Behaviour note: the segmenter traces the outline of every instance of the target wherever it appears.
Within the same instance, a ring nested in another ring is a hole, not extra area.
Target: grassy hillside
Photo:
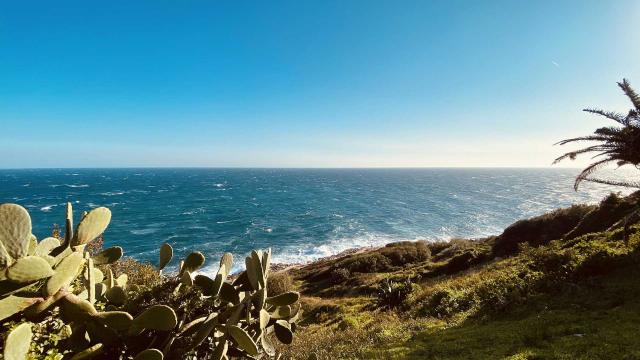
[[[612,195],[597,206],[576,206],[515,223],[498,236],[475,240],[456,239],[445,243],[399,243],[363,253],[318,262],[278,275],[284,288],[295,287],[303,293],[304,317],[292,347],[283,350],[285,358],[356,359],[640,359],[640,226],[631,225],[625,233],[623,219],[637,204],[637,195],[622,198]],[[381,288],[393,290],[380,296]],[[283,289],[269,289],[274,293]]]

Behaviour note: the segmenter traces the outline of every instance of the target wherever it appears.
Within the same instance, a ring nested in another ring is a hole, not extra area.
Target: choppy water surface
[[[16,202],[28,208],[33,218],[35,234],[40,238],[50,235],[52,223],[64,224],[64,203],[72,201],[77,213],[98,206],[108,206],[113,212],[112,222],[105,235],[106,245],[117,244],[123,246],[127,255],[156,262],[159,244],[169,241],[181,257],[191,250],[201,250],[209,259],[209,266],[216,267],[213,260],[226,251],[245,256],[253,248],[273,247],[276,262],[302,262],[329,255],[354,247],[377,245],[404,239],[445,239],[453,237],[479,237],[499,233],[513,221],[575,203],[596,202],[612,190],[621,189],[589,184],[576,193],[572,187],[576,169],[317,169],[311,170],[267,169],[43,169],[39,170],[0,170],[0,202]]]

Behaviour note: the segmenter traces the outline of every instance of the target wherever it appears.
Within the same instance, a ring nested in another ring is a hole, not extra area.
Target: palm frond
[[[610,152],[610,148],[604,145],[596,145],[588,147],[579,150],[568,152],[557,158],[556,158],[552,164],[555,164],[563,160],[568,158],[574,161],[578,155],[585,153],[597,151],[601,151],[602,152],[595,156],[601,156]]]
[[[591,178],[586,178],[581,181],[591,182],[608,185],[615,186],[627,187],[632,188],[636,188],[640,189],[640,182],[634,182],[620,181],[607,179]]]
[[[615,161],[612,159],[608,158],[606,159],[600,160],[593,163],[588,166],[584,169],[582,171],[576,178],[574,184],[574,188],[577,192],[579,186],[581,182],[588,178],[588,176],[606,164]]]
[[[607,141],[610,139],[606,137],[599,135],[588,135],[590,136],[585,136],[581,137],[566,139],[558,142],[553,145],[564,145],[571,142],[590,141]]]
[[[640,111],[640,97],[631,86],[627,79],[623,79],[622,83],[618,83],[619,87],[622,89],[625,94],[631,101],[636,111]]]
[[[610,112],[598,109],[594,109],[586,108],[588,109],[583,109],[583,111],[594,114],[600,115],[617,122],[624,125],[626,124],[626,118],[623,114],[616,112]]]

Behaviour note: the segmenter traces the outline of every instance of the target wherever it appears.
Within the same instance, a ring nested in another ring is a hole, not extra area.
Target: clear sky
[[[548,166],[564,149],[551,145],[562,138],[589,133],[597,126],[611,124],[579,111],[586,106],[625,111],[630,106],[614,83],[627,76],[640,89],[640,1],[497,1],[349,1],[115,1],[0,1],[0,167],[228,166],[253,167],[494,166]]]

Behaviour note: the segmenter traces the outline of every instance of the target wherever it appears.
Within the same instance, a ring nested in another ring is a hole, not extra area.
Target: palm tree
[[[633,108],[625,115],[615,112],[611,112],[598,109],[584,109],[584,111],[602,116],[614,121],[618,125],[598,128],[591,135],[563,140],[556,144],[563,145],[575,142],[591,141],[599,143],[574,151],[568,152],[554,160],[554,164],[566,159],[575,160],[578,155],[589,153],[596,153],[591,159],[598,159],[582,170],[575,180],[574,187],[576,192],[581,182],[586,181],[610,185],[640,188],[640,182],[633,182],[621,180],[612,180],[592,177],[593,173],[607,164],[615,163],[619,166],[630,165],[640,169],[640,96],[636,93],[627,80],[623,79],[618,85],[633,104]]]

